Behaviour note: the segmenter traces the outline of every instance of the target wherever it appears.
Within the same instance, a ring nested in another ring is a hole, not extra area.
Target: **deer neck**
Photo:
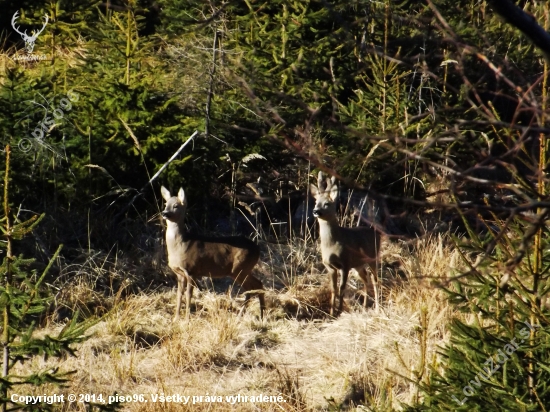
[[[167,220],[166,240],[168,247],[181,243],[185,242],[185,229],[183,221],[179,222],[175,222]]]
[[[332,216],[326,220],[322,219],[318,219],[319,223],[320,231],[321,242],[325,244],[334,242],[338,240],[339,232],[340,228],[337,221],[335,215],[333,218]]]

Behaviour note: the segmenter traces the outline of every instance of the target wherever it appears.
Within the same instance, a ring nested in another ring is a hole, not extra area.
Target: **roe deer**
[[[195,279],[204,276],[209,276],[216,278],[229,276],[242,286],[245,291],[263,289],[262,282],[250,274],[258,261],[260,254],[258,245],[246,238],[241,236],[229,237],[209,237],[191,234],[185,231],[184,222],[187,203],[184,191],[181,187],[177,196],[172,197],[166,187],[161,187],[161,193],[166,203],[162,216],[167,221],[166,240],[168,255],[168,264],[177,276],[178,288],[177,293],[176,310],[174,321],[179,319],[183,289],[186,284],[186,320],[190,316],[190,305]],[[262,319],[265,304],[263,291],[258,293],[260,304],[260,316]],[[246,295],[245,306],[248,301],[250,294]]]
[[[323,174],[319,171],[318,186],[310,184],[310,190],[316,202],[313,212],[319,223],[321,244],[322,261],[329,273],[331,281],[331,302],[330,315],[334,316],[335,303],[339,272],[341,276],[341,281],[339,291],[339,304],[337,314],[341,313],[348,274],[351,269],[356,269],[365,286],[365,307],[367,300],[367,266],[371,267],[373,284],[375,295],[375,305],[378,305],[378,295],[376,287],[377,267],[381,234],[372,227],[360,227],[348,228],[340,227],[337,222],[335,201],[337,197],[338,190],[335,184],[335,178],[326,179],[326,188],[322,189],[323,181]]]

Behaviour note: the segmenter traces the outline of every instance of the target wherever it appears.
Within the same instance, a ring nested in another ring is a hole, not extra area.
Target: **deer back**
[[[318,186],[310,185],[310,190],[316,201],[315,207],[313,212],[319,221],[321,242],[321,250],[323,261],[350,268],[355,268],[363,266],[376,260],[380,246],[380,233],[372,227],[361,227],[347,228],[339,226],[337,221],[335,201],[338,195],[334,177],[326,180],[326,184],[323,188],[324,179],[320,171],[318,181]]]
[[[162,214],[167,222],[166,239],[168,254],[168,263],[171,268],[180,268],[185,270],[193,277],[202,276],[223,277],[235,274],[236,269],[252,268],[257,262],[260,254],[259,247],[252,241],[243,237],[211,237],[188,233],[185,229],[184,221],[187,204],[184,192],[181,188],[177,196],[172,197],[167,189],[161,187],[161,193],[166,202],[166,206]]]

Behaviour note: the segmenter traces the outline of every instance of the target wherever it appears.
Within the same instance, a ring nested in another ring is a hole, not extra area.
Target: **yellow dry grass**
[[[269,307],[264,320],[258,319],[258,303],[254,300],[243,315],[239,316],[238,307],[242,300],[235,301],[225,294],[203,291],[195,295],[196,307],[189,321],[171,322],[175,300],[174,291],[145,292],[120,298],[105,318],[92,328],[90,338],[78,347],[77,356],[63,360],[59,365],[62,370],[76,370],[71,382],[63,389],[52,386],[40,388],[40,393],[102,394],[105,401],[111,396],[135,396],[138,402],[122,402],[122,411],[230,411],[282,411],[355,410],[356,405],[364,405],[361,410],[397,410],[401,402],[412,403],[418,395],[413,381],[427,379],[429,364],[436,362],[436,348],[446,341],[446,326],[453,314],[442,293],[430,283],[432,279],[441,280],[449,276],[450,265],[458,265],[458,255],[442,236],[403,244],[386,244],[383,250],[383,299],[379,311],[361,306],[355,290],[360,288],[352,276],[347,297],[346,312],[336,319],[319,315],[327,298],[326,278],[318,269],[318,256],[313,248],[305,257],[291,253],[292,245],[281,251],[271,250],[263,255],[261,269],[268,292]],[[225,397],[238,396],[282,396],[283,402],[249,402]],[[155,396],[182,395],[178,402],[154,402]],[[87,411],[83,403],[65,403],[62,410]],[[24,368],[45,368],[50,361],[39,360]],[[278,290],[268,287],[277,283],[285,285]],[[63,326],[56,325],[41,334]],[[422,329],[423,312],[426,329]],[[142,393],[143,401],[137,399]]]

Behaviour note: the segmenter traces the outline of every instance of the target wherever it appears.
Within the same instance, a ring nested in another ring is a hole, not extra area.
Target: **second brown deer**
[[[336,210],[336,202],[338,191],[334,177],[326,180],[326,186],[323,190],[323,174],[319,171],[318,186],[310,184],[310,190],[316,202],[313,212],[319,223],[321,244],[322,261],[329,273],[331,284],[331,300],[330,315],[334,316],[336,295],[338,287],[338,273],[341,278],[338,294],[339,302],[336,315],[340,314],[343,304],[343,299],[349,271],[355,269],[365,285],[365,307],[367,302],[367,286],[368,282],[367,267],[372,270],[372,279],[375,295],[375,305],[378,305],[377,280],[377,265],[379,258],[380,241],[381,237],[379,232],[373,227],[362,227],[346,228],[338,225]]]
[[[187,204],[184,190],[180,188],[177,196],[171,196],[169,191],[165,187],[161,187],[161,193],[166,203],[162,216],[167,221],[166,240],[168,255],[168,266],[176,273],[178,286],[174,321],[179,319],[183,289],[186,287],[186,319],[190,318],[190,304],[195,280],[203,276],[209,276],[213,278],[230,277],[240,285],[244,291],[257,291],[260,303],[260,315],[262,319],[265,306],[262,282],[255,277],[251,273],[259,259],[260,253],[259,247],[251,240],[241,236],[227,237],[209,237],[188,233],[185,228],[184,221]],[[246,305],[251,294],[246,294]]]

